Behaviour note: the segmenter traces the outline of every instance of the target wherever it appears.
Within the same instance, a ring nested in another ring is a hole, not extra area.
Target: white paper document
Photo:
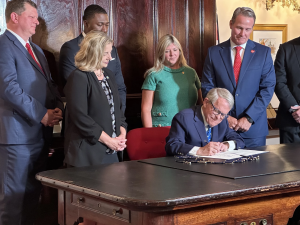
[[[267,151],[262,151],[252,150],[248,150],[238,149],[240,150],[236,150],[224,152],[218,153],[212,156],[199,156],[197,157],[206,158],[210,158],[223,159],[227,159],[225,160],[240,158],[244,156],[248,156],[260,154],[269,152]]]

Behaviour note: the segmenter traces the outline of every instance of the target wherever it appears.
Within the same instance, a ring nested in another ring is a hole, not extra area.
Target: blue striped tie
[[[208,124],[207,128],[208,128],[206,132],[208,141],[208,144],[211,140],[211,128]]]

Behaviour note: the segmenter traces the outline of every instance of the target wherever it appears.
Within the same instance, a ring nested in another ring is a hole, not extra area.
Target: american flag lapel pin
[[[251,50],[251,53],[254,53],[255,51],[256,50]]]

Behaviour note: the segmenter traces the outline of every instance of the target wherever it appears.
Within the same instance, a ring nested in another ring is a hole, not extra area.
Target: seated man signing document
[[[183,110],[177,114],[173,119],[169,135],[166,139],[166,144],[165,149],[168,155],[188,155],[186,154],[204,156],[210,156],[220,152],[229,151],[236,149],[244,148],[245,146],[244,142],[241,136],[229,127],[227,120],[227,113],[230,111],[234,104],[234,98],[228,90],[221,88],[214,88],[209,91],[201,106],[198,105],[188,109]]]

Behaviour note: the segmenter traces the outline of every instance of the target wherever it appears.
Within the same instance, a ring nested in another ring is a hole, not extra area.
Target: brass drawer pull
[[[79,197],[77,200],[78,205],[79,203],[83,203],[84,202],[84,198],[83,197]]]
[[[113,209],[112,215],[113,214],[115,217],[117,214],[121,214],[119,215],[123,214],[123,211],[121,207],[119,210]]]
[[[267,225],[267,220],[266,219],[262,219],[259,224],[262,225]]]

